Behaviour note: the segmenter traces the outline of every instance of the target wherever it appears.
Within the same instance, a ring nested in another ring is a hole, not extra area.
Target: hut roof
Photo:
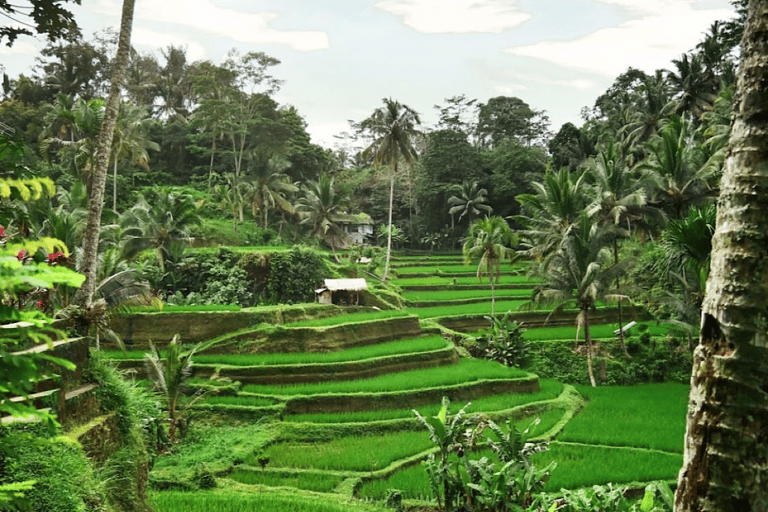
[[[324,282],[325,288],[331,291],[359,291],[367,289],[367,284],[364,278],[352,278],[350,279],[325,279]]]

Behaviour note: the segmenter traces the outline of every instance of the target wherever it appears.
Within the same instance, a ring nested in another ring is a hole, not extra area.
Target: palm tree
[[[488,276],[492,294],[492,302],[491,317],[495,316],[495,284],[499,281],[501,273],[501,262],[506,261],[513,261],[518,257],[514,249],[517,244],[517,240],[507,222],[502,217],[494,216],[478,220],[470,226],[469,233],[465,240],[463,248],[464,259],[468,265],[473,259],[479,259],[477,274],[478,280],[482,280],[484,275]]]
[[[768,117],[768,71],[765,39],[768,1],[749,1],[743,36],[737,88],[739,99],[720,191],[710,270],[702,311],[699,344],[694,352],[683,464],[679,477],[675,497],[675,511],[682,512],[709,510],[767,510],[768,493],[765,483],[765,463],[768,452],[768,399],[766,386],[768,286],[768,269],[765,263],[768,256],[768,206],[763,198],[768,197],[768,182],[765,178],[768,137],[764,122]]]
[[[690,139],[689,131],[690,123],[683,118],[675,116],[663,128],[658,139],[648,144],[650,155],[648,159],[636,167],[637,171],[647,172],[651,190],[651,195],[657,206],[665,206],[672,218],[680,219],[689,206],[699,203],[709,196],[711,189],[710,183],[717,173],[716,167],[706,165],[699,148]]]
[[[391,240],[394,193],[394,183],[398,168],[398,163],[401,158],[410,166],[416,160],[418,155],[411,142],[412,137],[418,133],[417,127],[421,122],[419,116],[413,109],[394,100],[385,98],[383,107],[377,108],[370,117],[360,123],[360,129],[368,132],[374,137],[374,141],[363,152],[364,159],[373,156],[374,165],[390,165],[392,169],[390,184],[389,207],[389,216],[388,221],[389,231],[383,280],[387,279],[391,255]]]
[[[133,255],[146,248],[156,249],[158,253],[158,261],[161,271],[165,272],[165,263],[172,244],[176,242],[189,240],[190,228],[201,223],[201,219],[198,213],[198,205],[190,194],[182,194],[161,189],[149,191],[149,195],[140,196],[137,204],[124,215],[122,225],[128,227],[125,232],[126,239],[124,249],[127,255]]]
[[[248,189],[254,220],[260,213],[262,220],[262,225],[265,230],[268,226],[268,214],[270,209],[276,208],[286,213],[293,214],[295,210],[293,204],[287,199],[286,194],[298,192],[299,188],[290,182],[290,178],[285,172],[290,166],[289,162],[275,154],[256,151],[247,166],[247,175],[244,180],[251,185]]]
[[[626,165],[615,144],[609,142],[591,161],[586,171],[585,178],[591,185],[592,204],[587,208],[590,215],[597,215],[600,222],[605,225],[610,224],[616,227],[626,225],[626,230],[615,230],[612,245],[615,265],[619,263],[618,238],[628,236],[631,230],[631,220],[642,220],[653,213],[646,205],[646,197],[643,180],[635,178]],[[619,300],[618,305],[619,339],[621,347],[625,357],[630,358],[624,342],[622,308]],[[619,290],[619,281],[615,285]]]
[[[112,80],[104,117],[99,135],[92,181],[89,190],[89,205],[83,244],[83,272],[86,277],[85,282],[78,292],[77,301],[83,307],[90,307],[96,284],[96,272],[100,230],[107,170],[118,111],[121,87],[125,77],[130,50],[130,43],[135,0],[123,0],[123,5],[117,52],[112,68]]]
[[[625,136],[630,146],[643,152],[643,144],[660,131],[664,121],[671,113],[674,105],[670,100],[667,81],[661,70],[657,70],[656,74],[645,79],[638,89],[643,95],[642,107],[631,113],[631,121],[621,129]]]
[[[300,224],[310,225],[311,235],[326,241],[334,252],[338,249],[346,247],[348,243],[348,237],[339,223],[342,219],[346,202],[346,197],[335,190],[333,178],[323,174],[317,182],[311,181],[305,184],[303,190],[303,196],[299,198],[296,209],[301,218]]]
[[[516,196],[516,200],[521,204],[522,214],[514,218],[526,227],[522,233],[525,244],[528,248],[525,253],[539,259],[543,258],[554,250],[568,233],[580,214],[588,206],[588,199],[582,186],[583,175],[577,177],[575,181],[566,167],[556,172],[548,170],[541,183],[532,183],[535,194],[523,194]]]
[[[168,436],[170,442],[174,443],[176,439],[176,432],[179,419],[177,414],[179,402],[183,395],[185,381],[190,376],[193,363],[192,357],[199,346],[193,347],[189,352],[182,352],[179,336],[175,335],[166,350],[166,354],[164,358],[154,344],[150,344],[150,353],[145,354],[144,359],[147,374],[155,389],[159,391],[165,402],[170,422]]]
[[[145,108],[137,106],[131,103],[121,102],[114,134],[112,153],[113,171],[112,209],[117,213],[117,183],[118,161],[125,159],[149,171],[149,156],[147,150],[158,151],[160,148],[158,144],[148,138],[148,130],[154,121],[148,114]]]
[[[715,99],[718,85],[705,67],[701,54],[694,54],[690,55],[686,53],[682,55],[681,59],[672,59],[676,71],[667,71],[668,79],[677,97],[677,101],[674,112],[679,115],[689,111],[697,121],[703,113],[710,110]]]
[[[596,386],[592,365],[593,348],[590,332],[589,313],[595,309],[597,301],[606,298],[625,298],[621,296],[606,294],[608,287],[623,273],[627,263],[623,262],[613,264],[609,245],[613,235],[611,226],[605,227],[593,222],[587,212],[582,211],[573,227],[567,234],[554,252],[541,263],[539,271],[547,283],[536,291],[532,304],[548,303],[555,304],[552,314],[560,311],[567,305],[575,301],[578,311],[576,321],[578,341],[579,332],[583,327],[587,350],[587,365],[591,386]]]
[[[453,195],[447,199],[450,207],[449,212],[453,221],[454,215],[459,213],[458,221],[460,222],[465,215],[470,219],[483,213],[488,217],[492,212],[492,207],[488,205],[487,190],[479,187],[477,182],[464,182],[459,188],[457,195]]]

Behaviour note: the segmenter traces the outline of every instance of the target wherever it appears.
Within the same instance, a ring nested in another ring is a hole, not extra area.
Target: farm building
[[[366,237],[373,235],[373,221],[369,215],[364,213],[353,215],[342,215],[339,222],[346,234],[354,244],[362,244],[366,243]]]
[[[324,287],[315,290],[316,295],[319,303],[323,304],[350,305],[362,305],[360,293],[362,291],[367,290],[367,284],[364,278],[355,278],[351,279],[324,279]]]

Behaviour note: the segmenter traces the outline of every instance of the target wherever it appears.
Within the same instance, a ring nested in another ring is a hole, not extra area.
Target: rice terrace
[[[768,253],[768,45],[768,0],[709,0],[552,2],[385,0],[354,2],[265,2],[19,0],[0,3],[1,88],[0,99],[0,512],[767,512],[765,462],[768,458]]]

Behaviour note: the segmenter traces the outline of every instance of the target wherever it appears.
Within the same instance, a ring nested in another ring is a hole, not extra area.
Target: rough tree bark
[[[719,511],[762,512],[768,510],[768,95],[768,0],[751,0],[742,43],[742,60],[739,72],[734,107],[736,114],[721,186],[710,271],[703,308],[699,343],[694,353],[684,458],[675,499],[675,512]]]
[[[99,239],[107,172],[120,100],[120,92],[125,76],[128,62],[135,0],[124,0],[123,4],[117,53],[113,65],[113,74],[104,117],[100,130],[94,167],[92,171],[87,217],[83,243],[83,266],[81,271],[87,279],[79,290],[75,300],[78,305],[87,308],[91,305],[95,289]]]

